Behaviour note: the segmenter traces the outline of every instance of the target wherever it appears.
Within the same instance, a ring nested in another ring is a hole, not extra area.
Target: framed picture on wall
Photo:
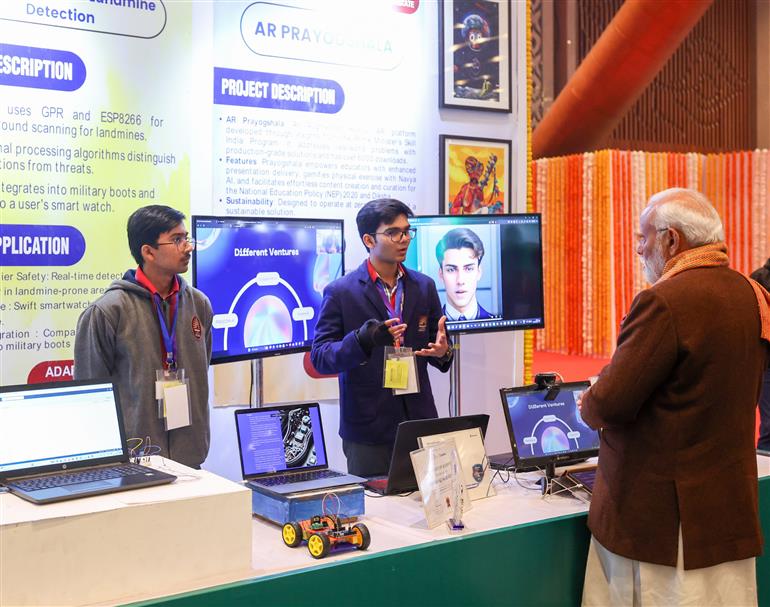
[[[439,72],[440,76],[439,107],[511,112],[511,29],[510,2],[506,0],[445,0],[439,3]]]
[[[511,140],[485,139],[451,135],[439,135],[440,174],[440,190],[439,213],[444,214],[498,214],[509,213],[511,208]]]

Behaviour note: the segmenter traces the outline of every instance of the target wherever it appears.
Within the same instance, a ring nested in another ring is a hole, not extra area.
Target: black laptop
[[[319,405],[315,403],[306,403],[235,410],[236,425],[243,478],[249,486],[282,495],[308,491],[328,490],[363,483],[366,479],[330,468],[325,445]]]
[[[417,490],[418,486],[410,456],[410,452],[420,448],[418,440],[420,437],[476,428],[480,428],[483,438],[486,432],[490,416],[486,414],[476,414],[472,415],[405,421],[400,423],[397,430],[387,478],[371,479],[365,483],[365,487],[370,490],[383,495],[399,494]]]
[[[593,493],[597,471],[597,466],[591,466],[583,469],[569,470],[565,473],[566,478],[572,483],[571,489],[582,489],[587,492],[590,497]]]
[[[169,483],[175,480],[175,476],[130,462],[126,445],[118,395],[112,382],[108,380],[99,380],[0,387],[0,482],[16,495],[30,502],[42,504]]]

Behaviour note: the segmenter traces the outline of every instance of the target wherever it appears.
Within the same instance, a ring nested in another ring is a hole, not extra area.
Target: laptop
[[[0,387],[0,482],[14,494],[32,503],[43,504],[173,482],[176,477],[129,461],[118,395],[111,380],[80,381]]]
[[[595,466],[583,469],[569,470],[564,475],[574,484],[572,488],[579,488],[585,490],[589,495],[592,495],[597,471],[597,467]]]
[[[247,485],[282,495],[313,490],[330,490],[339,487],[363,483],[365,478],[329,469],[319,406],[317,402],[300,404],[244,409],[235,411],[236,426],[243,479],[247,481]]]
[[[404,421],[398,425],[388,474],[386,478],[378,479],[371,479],[365,483],[365,488],[382,495],[388,495],[405,493],[417,490],[418,486],[410,456],[410,452],[420,448],[418,437],[428,436],[476,428],[480,428],[484,438],[489,420],[489,414],[476,414],[463,416]]]

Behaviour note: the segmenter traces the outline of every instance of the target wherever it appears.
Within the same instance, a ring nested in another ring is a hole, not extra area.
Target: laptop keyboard
[[[146,474],[146,467],[129,464],[123,464],[118,466],[92,469],[14,481],[13,485],[26,491],[33,491],[89,482]]]
[[[332,470],[318,470],[316,471],[303,472],[283,475],[261,479],[254,479],[259,484],[265,486],[277,486],[300,482],[332,478],[343,476],[343,474]]]
[[[583,485],[588,491],[592,493],[595,481],[596,473],[596,468],[592,469],[575,471],[570,472],[569,475],[574,481]]]

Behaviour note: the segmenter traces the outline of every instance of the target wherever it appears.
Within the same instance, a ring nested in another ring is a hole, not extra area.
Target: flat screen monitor
[[[501,389],[502,404],[510,435],[515,465],[520,468],[556,466],[598,455],[599,449],[599,435],[582,420],[577,405],[577,398],[590,387],[590,383],[586,381],[558,384],[558,391],[551,400],[546,398],[551,389],[529,386]]]
[[[193,285],[209,297],[214,311],[212,334],[212,364],[306,351],[311,347],[324,288],[344,273],[343,236],[343,221],[328,219],[249,218],[222,216],[192,216],[192,234],[197,243],[193,255]]]
[[[455,332],[476,332],[533,329],[544,327],[542,261],[541,218],[539,214],[511,214],[507,215],[418,216],[410,218],[411,225],[417,229],[416,235],[408,250],[405,265],[434,278],[447,321],[447,330]]]

